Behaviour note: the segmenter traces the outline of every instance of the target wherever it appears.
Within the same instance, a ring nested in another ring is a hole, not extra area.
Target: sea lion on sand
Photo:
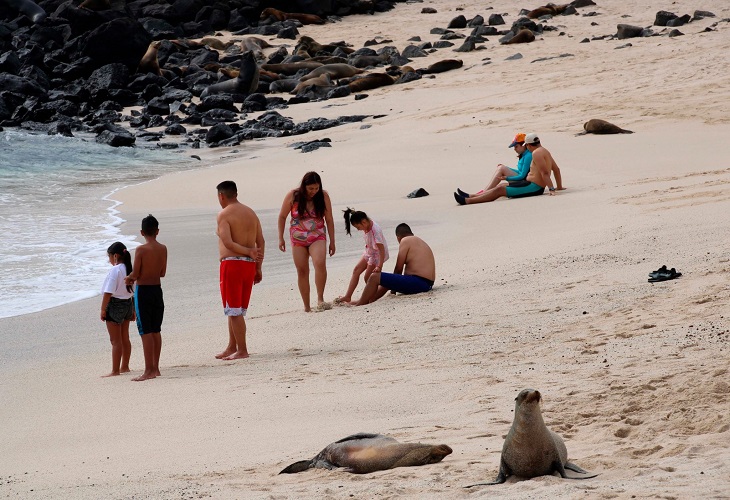
[[[350,77],[364,72],[364,70],[347,64],[327,64],[314,69],[307,74],[301,77],[299,80],[303,82],[310,79],[315,78],[323,74],[327,74],[334,79]]]
[[[324,65],[320,62],[300,61],[301,62],[272,64],[262,64],[261,69],[285,75],[293,75],[302,69],[312,70]]]
[[[535,41],[535,36],[533,32],[528,28],[522,28],[511,38],[507,41],[502,44],[510,44],[529,43]]]
[[[549,3],[544,6],[539,7],[529,12],[526,16],[530,19],[536,19],[545,15],[550,15],[552,16],[562,14],[571,4],[564,4],[558,5],[551,3]]]
[[[463,61],[458,59],[445,59],[447,60],[442,60],[430,65],[427,68],[415,70],[421,74],[428,74],[439,73],[459,68],[463,66]]]
[[[584,132],[578,134],[578,135],[591,134],[631,134],[635,132],[623,129],[613,124],[601,119],[591,119],[583,124]]]
[[[440,462],[443,458],[452,453],[452,449],[446,445],[429,445],[418,443],[400,443],[392,437],[377,434],[359,433],[342,439],[331,444],[326,447],[312,459],[296,462],[283,469],[280,473],[297,473],[313,468],[323,468],[331,470],[343,466],[347,472],[362,474],[399,467],[424,465]]]
[[[47,17],[46,11],[32,0],[4,0],[4,3],[12,9],[18,12],[36,24],[44,21]]]
[[[150,43],[146,52],[138,64],[137,73],[152,73],[158,76],[162,76],[162,74],[158,59],[158,50],[162,42],[158,40]]]
[[[494,482],[473,484],[465,487],[500,484],[505,482],[508,477],[512,475],[527,478],[549,475],[558,472],[563,478],[574,479],[588,479],[596,476],[567,461],[567,449],[562,439],[559,435],[547,428],[542,417],[539,404],[541,400],[541,395],[539,391],[531,389],[524,389],[518,395],[516,400],[514,420],[505,440],[502,450],[499,472]],[[567,474],[565,468],[582,475]]]
[[[352,78],[348,85],[352,92],[359,92],[378,88],[384,86],[395,84],[395,78],[387,73],[371,73],[369,74]]]
[[[258,87],[259,79],[259,69],[252,51],[247,51],[242,56],[239,75],[235,78],[208,86],[201,94],[201,99],[209,95],[224,93],[235,94],[249,94],[255,92]]]
[[[338,48],[349,55],[355,51],[353,48],[337,44],[330,44],[324,45],[317,42],[312,38],[308,36],[301,36],[294,50],[295,55],[301,52],[303,57],[314,56],[321,52],[331,53],[338,49]]]
[[[300,82],[296,86],[290,93],[296,95],[310,87],[314,86],[321,87],[334,87],[330,77],[326,72],[316,77],[303,81],[300,78]]]
[[[296,79],[281,79],[272,82],[269,87],[269,93],[287,92],[292,92],[300,82]]]
[[[294,13],[288,13],[272,8],[265,8],[260,15],[260,20],[265,20],[273,17],[276,21],[295,20],[299,21],[302,25],[313,24],[325,24],[324,20],[318,16],[312,14]]]

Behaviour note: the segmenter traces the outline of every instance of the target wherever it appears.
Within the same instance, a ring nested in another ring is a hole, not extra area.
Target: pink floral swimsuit
[[[298,208],[298,202],[294,202],[291,209],[290,234],[292,245],[308,247],[313,243],[321,240],[326,242],[326,235],[325,222],[323,217],[314,217],[308,213],[300,214]]]

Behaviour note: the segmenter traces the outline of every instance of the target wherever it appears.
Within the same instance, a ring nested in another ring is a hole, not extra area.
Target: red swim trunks
[[[254,282],[256,270],[256,265],[254,261],[247,257],[233,257],[231,258],[226,258],[220,262],[220,288],[224,311],[225,316],[245,316],[249,303]]]

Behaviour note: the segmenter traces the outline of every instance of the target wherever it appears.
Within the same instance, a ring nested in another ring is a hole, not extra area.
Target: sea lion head
[[[439,462],[445,457],[452,453],[453,450],[447,445],[441,444],[443,445],[437,445],[432,447],[428,458],[423,464],[431,464]]]
[[[539,404],[541,400],[541,393],[537,390],[527,388],[521,391],[515,399],[516,401],[516,406],[519,407],[523,405]]]

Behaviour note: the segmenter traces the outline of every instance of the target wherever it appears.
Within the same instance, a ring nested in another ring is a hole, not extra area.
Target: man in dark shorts
[[[146,242],[135,249],[133,271],[124,281],[129,285],[136,282],[134,302],[137,319],[137,326],[142,342],[145,361],[145,369],[142,375],[131,379],[135,381],[144,381],[160,376],[159,361],[161,350],[161,327],[164,311],[164,304],[161,286],[161,278],[166,275],[167,253],[167,247],[156,240],[159,230],[159,224],[155,216],[149,215],[142,220],[141,233]]]
[[[431,248],[420,238],[414,235],[410,227],[406,223],[402,223],[397,226],[395,233],[399,244],[399,250],[394,273],[388,273],[382,272],[372,273],[360,298],[354,305],[358,306],[372,303],[385,295],[389,290],[393,293],[414,294],[426,292],[432,289],[435,278],[435,260]]]

